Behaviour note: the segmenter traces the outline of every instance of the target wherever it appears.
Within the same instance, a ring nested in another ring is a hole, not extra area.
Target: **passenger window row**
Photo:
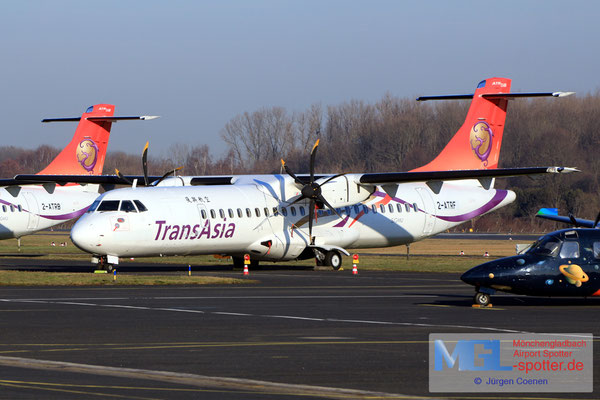
[[[200,212],[203,220],[209,218],[214,219],[219,218],[223,219],[228,218],[240,218],[265,217],[282,215],[286,218],[288,215],[295,216],[304,216],[308,214],[303,206],[280,207],[273,207],[271,211],[268,207],[251,209],[251,208],[226,209],[211,209],[207,211],[201,208]],[[362,205],[349,206],[335,209],[340,215],[347,214],[347,215],[363,213],[368,214],[369,212],[378,213],[398,213],[415,211],[419,209],[416,203],[410,204],[405,204],[395,203],[397,204],[377,205],[368,206]],[[328,209],[319,209],[316,214],[319,216],[333,215],[334,213]]]
[[[23,210],[21,205],[13,206],[15,205],[2,205],[2,212],[6,213],[6,212],[10,211],[11,212],[15,212],[15,210],[19,212],[22,212]]]

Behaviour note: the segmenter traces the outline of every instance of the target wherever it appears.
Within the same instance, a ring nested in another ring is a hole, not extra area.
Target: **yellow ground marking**
[[[149,380],[156,382],[165,382],[171,385],[182,385],[202,388],[197,391],[212,391],[204,388],[217,389],[223,392],[236,393],[262,393],[274,395],[280,395],[304,397],[308,396],[313,397],[340,399],[373,399],[386,398],[398,399],[421,398],[426,399],[431,397],[425,397],[350,389],[299,384],[291,384],[249,379],[209,376],[204,375],[140,369],[124,368],[62,362],[8,357],[0,357],[0,365],[19,368],[38,369],[59,372],[81,373],[96,376],[112,376],[122,378]],[[67,393],[102,395],[109,397],[132,398],[128,396],[104,394],[74,390],[61,389],[50,387],[40,387],[33,384],[13,384],[0,382],[0,386],[22,387],[27,389],[38,388],[44,390],[61,391]],[[72,388],[82,388],[87,387],[82,385],[71,385]],[[110,389],[110,386],[104,386],[103,389]],[[154,390],[150,386],[147,390]]]
[[[114,397],[115,398],[137,399],[144,400],[160,400],[160,399],[144,397],[119,395],[104,393],[99,393],[87,391],[73,390],[61,389],[57,388],[41,387],[34,384],[15,384],[5,383],[0,380],[0,386],[29,389],[33,389],[47,391],[66,393],[77,394],[82,394],[90,396]]]
[[[456,308],[457,306],[446,305],[436,304],[416,304],[419,306],[435,307],[450,308]]]
[[[217,348],[256,347],[285,346],[330,345],[375,345],[398,344],[419,344],[430,343],[427,341],[401,341],[308,341],[304,342],[298,341],[292,341],[286,342],[282,341],[276,342],[236,342],[214,343],[183,343],[165,344],[135,345],[125,346],[121,345],[115,346],[107,346],[101,344],[97,346],[77,347],[70,348],[66,347],[49,349],[36,349],[10,350],[0,351],[0,354],[36,352],[71,352],[96,350],[100,349],[105,350],[146,350],[169,349]],[[42,346],[69,346],[67,345],[49,345]],[[15,347],[24,346],[19,344],[14,344]],[[27,345],[31,347],[37,345]],[[0,345],[1,346],[10,346],[8,345]]]
[[[84,394],[122,398],[152,400],[156,400],[154,398],[98,393],[93,392],[62,389],[66,388],[95,389],[125,390],[141,390],[163,392],[223,393],[256,394],[256,391],[233,390],[203,389],[153,387],[141,386],[95,385],[71,384],[43,382],[33,382],[9,380],[0,380],[0,386],[63,392],[65,393]],[[460,397],[454,396],[442,396],[446,399],[490,400],[497,400],[501,398],[508,400],[564,400],[564,398],[556,397],[531,397],[509,396],[503,395],[502,397],[470,396],[461,396]],[[369,399],[391,399],[396,398],[403,399],[407,398],[424,399],[438,399],[441,397],[419,396],[405,396],[401,395],[393,396],[367,396],[362,397]],[[300,393],[296,394],[284,393],[279,393],[267,391],[269,395],[282,395],[303,397],[308,396],[313,396],[313,394]],[[339,398],[356,398],[356,396],[346,395],[340,395]],[[569,400],[588,400],[591,398],[569,398]],[[55,389],[52,387],[60,387],[60,389]]]

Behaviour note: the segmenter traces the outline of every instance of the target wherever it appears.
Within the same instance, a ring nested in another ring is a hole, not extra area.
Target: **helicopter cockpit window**
[[[565,241],[561,249],[560,253],[560,257],[563,258],[579,258],[579,243],[575,241]]]
[[[112,211],[116,211],[119,209],[119,205],[120,201],[118,200],[105,200],[98,206],[97,211],[100,212]]]
[[[554,257],[558,256],[559,250],[561,246],[561,241],[557,238],[553,236],[546,236],[541,238],[536,242],[532,246],[528,253],[547,256]]]
[[[599,259],[600,259],[600,242],[594,242],[593,245],[593,250],[594,258]]]

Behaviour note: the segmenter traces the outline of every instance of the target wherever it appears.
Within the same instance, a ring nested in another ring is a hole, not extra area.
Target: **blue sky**
[[[33,148],[43,143],[61,147],[71,138],[75,125],[39,123],[43,117],[78,116],[90,105],[104,102],[116,104],[116,115],[149,114],[161,115],[161,119],[144,123],[122,122],[114,127],[109,150],[139,153],[146,140],[150,141],[152,154],[167,155],[170,144],[208,145],[218,157],[227,147],[218,134],[228,120],[240,113],[281,105],[291,112],[304,110],[312,104],[333,105],[354,99],[374,102],[387,92],[400,97],[434,94],[471,93],[480,80],[494,76],[511,77],[513,91],[575,90],[581,95],[600,89],[598,39],[600,35],[600,3],[589,1],[252,1],[111,1],[94,2],[53,0],[6,2],[0,14],[0,90],[0,116],[3,121],[2,144]]]

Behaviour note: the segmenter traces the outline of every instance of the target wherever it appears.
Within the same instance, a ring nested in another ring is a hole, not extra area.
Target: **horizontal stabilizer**
[[[520,93],[494,93],[482,94],[481,97],[488,99],[500,99],[523,98],[548,97],[566,97],[574,94],[576,92],[566,92],[559,91],[555,92],[542,92]],[[441,100],[467,100],[473,98],[474,94],[464,94],[460,95],[451,95],[429,96],[421,96],[416,99],[416,101]]]
[[[90,121],[99,121],[115,122],[125,120],[150,120],[155,119],[160,117],[158,116],[124,116],[118,117],[112,116],[95,116],[84,118]],[[55,122],[77,122],[81,120],[81,117],[75,117],[71,118],[48,118],[41,121],[42,123]]]
[[[573,217],[572,215],[568,216],[562,216],[558,215],[558,210],[555,208],[541,208],[536,215],[536,217],[553,221],[559,222],[578,227],[593,228],[595,227],[595,221],[577,218]]]

